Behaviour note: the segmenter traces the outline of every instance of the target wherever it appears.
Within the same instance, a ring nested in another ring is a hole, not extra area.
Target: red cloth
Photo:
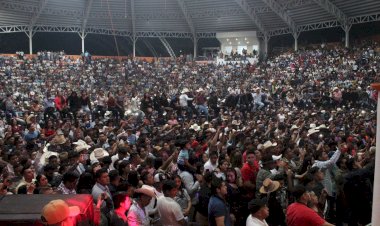
[[[286,217],[288,226],[320,226],[324,224],[325,220],[318,215],[315,211],[309,208],[305,205],[300,203],[292,203],[288,208]]]

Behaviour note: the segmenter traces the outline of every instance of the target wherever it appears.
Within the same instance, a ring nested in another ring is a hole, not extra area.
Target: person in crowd
[[[269,209],[267,205],[267,199],[263,198],[264,199],[255,199],[251,200],[248,204],[248,207],[250,214],[246,220],[246,226],[268,226],[267,222],[265,220],[269,215]]]
[[[290,226],[314,225],[323,226],[334,226],[319,216],[317,212],[307,206],[310,201],[310,195],[304,186],[300,185],[295,186],[293,191],[293,195],[296,201],[296,202],[290,205],[287,210],[286,217],[287,225]]]
[[[229,208],[225,199],[227,194],[228,194],[227,187],[227,185],[220,178],[214,177],[211,182],[211,191],[212,195],[209,202],[208,207],[208,219],[209,225],[213,226],[217,226],[222,225],[229,226],[233,225],[232,219]]]
[[[157,201],[157,205],[158,211],[160,215],[160,221],[162,225],[171,225],[175,226],[180,225],[186,225],[186,221],[181,207],[174,199],[177,195],[178,189],[175,181],[173,180],[166,180],[163,184],[163,190],[164,196],[159,197]]]

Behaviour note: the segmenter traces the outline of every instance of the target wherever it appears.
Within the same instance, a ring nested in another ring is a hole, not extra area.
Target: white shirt
[[[186,95],[188,94],[183,94],[181,95],[180,95],[179,99],[179,103],[181,107],[187,107],[188,105],[187,101],[193,100],[193,98],[190,98]]]
[[[160,217],[160,222],[161,220],[162,225],[166,226],[167,225],[174,226],[181,225],[177,222],[179,221],[183,219],[184,219],[184,214],[183,216],[182,210],[178,203],[170,197],[160,196],[157,201],[157,206]]]
[[[250,214],[247,218],[246,222],[246,226],[268,226],[268,225],[265,220],[262,221],[255,217],[254,217]]]
[[[210,171],[208,172],[213,172],[217,167],[218,163],[217,163],[214,165],[212,164],[210,160],[208,160],[204,165],[204,171],[205,173],[208,169]]]

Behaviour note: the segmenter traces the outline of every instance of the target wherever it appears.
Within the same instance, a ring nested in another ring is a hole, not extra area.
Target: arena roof
[[[285,34],[296,34],[300,32],[340,26],[348,28],[353,24],[362,23],[380,20],[380,0],[374,0],[241,0],[63,0],[0,0],[0,33],[17,32],[76,32],[84,34],[90,33],[116,35],[135,37],[167,37],[190,38],[195,37],[200,38],[215,37],[216,32],[252,30],[259,30],[259,35],[268,37]]]

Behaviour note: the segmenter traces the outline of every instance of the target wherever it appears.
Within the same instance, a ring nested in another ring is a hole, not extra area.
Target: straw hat
[[[280,187],[280,183],[277,181],[272,181],[271,179],[267,178],[263,181],[263,184],[261,188],[260,187],[259,192],[263,194],[267,194],[271,193],[275,191]]]
[[[277,146],[277,143],[273,143],[269,140],[267,141],[263,144],[263,148],[264,150],[268,148]]]
[[[57,134],[52,140],[50,143],[56,145],[61,145],[65,143],[66,143],[67,139],[65,138],[63,134]]]
[[[102,148],[96,148],[90,155],[90,159],[91,161],[96,159],[100,159],[106,156],[109,156],[109,153],[105,150]]]
[[[241,121],[235,120],[233,120],[231,124],[237,126],[239,126],[241,123]]]

